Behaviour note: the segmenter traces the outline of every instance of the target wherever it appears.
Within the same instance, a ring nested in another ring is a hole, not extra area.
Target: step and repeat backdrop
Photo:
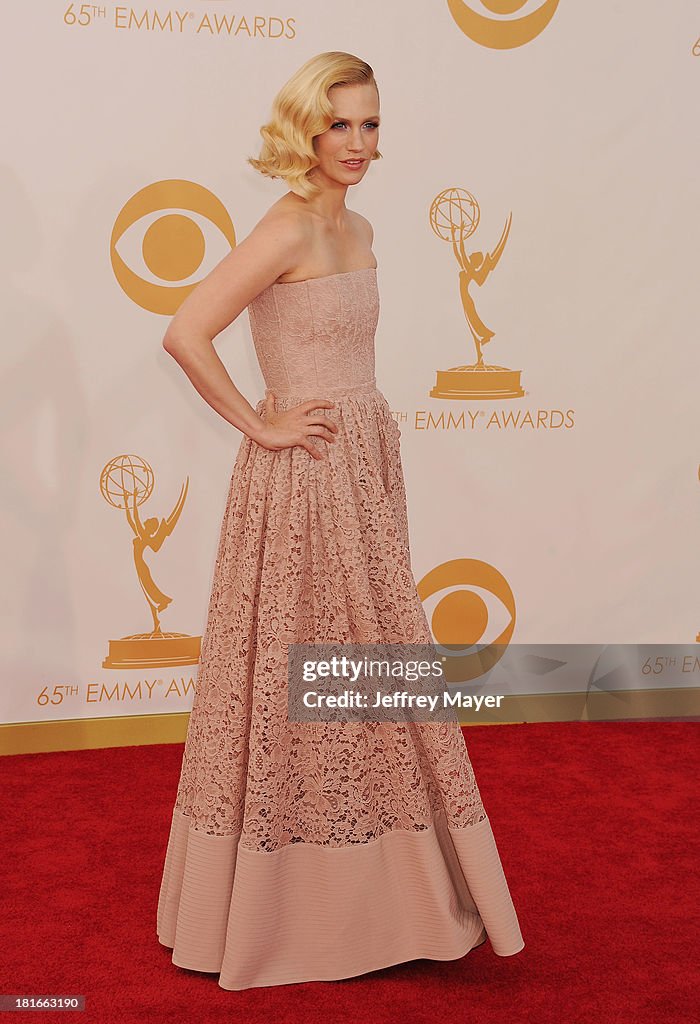
[[[696,1],[550,0],[407,0],[399,4],[192,0],[186,4],[13,2],[3,11],[3,183],[2,504],[3,576],[1,733],[7,749],[40,749],[47,727],[79,723],[86,746],[96,723],[119,719],[127,743],[130,723],[184,719],[191,706],[221,518],[241,434],[207,406],[160,343],[170,319],[192,289],[288,189],[251,168],[275,92],[314,53],[341,49],[365,59],[375,71],[381,97],[381,153],[345,201],[374,224],[381,307],[377,338],[377,379],[399,424],[408,498],[414,575],[436,642],[450,645],[450,684],[479,695],[503,694],[500,710],[474,712],[473,721],[696,716],[700,670],[697,241],[700,225],[697,112],[700,83],[700,9]],[[234,382],[254,405],[265,392],[245,311],[215,342]]]

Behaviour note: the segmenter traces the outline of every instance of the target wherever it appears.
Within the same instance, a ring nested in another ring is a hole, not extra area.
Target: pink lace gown
[[[379,310],[376,268],[366,268],[303,281],[272,284],[248,306],[253,339],[265,382],[282,410],[308,398],[331,398],[337,405],[324,413],[339,424],[335,442],[312,438],[328,455],[320,462],[299,446],[271,452],[244,435],[234,465],[218,547],[205,632],[157,907],[157,935],[179,967],[219,974],[218,985],[229,990],[351,977],[414,958],[457,959],[488,937],[495,954],[509,957],[525,945],[459,723],[288,722],[286,642],[434,642],[412,574],[398,426],[375,380],[374,340]]]

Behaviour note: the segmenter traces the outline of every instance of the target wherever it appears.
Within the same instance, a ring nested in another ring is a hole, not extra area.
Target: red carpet
[[[469,727],[464,732],[523,931],[526,949],[512,958],[495,957],[488,943],[453,962],[412,961],[353,979],[232,992],[219,989],[216,976],[177,969],[155,934],[155,912],[169,822],[183,750],[181,744],[2,757],[4,799],[2,993],[85,994],[87,1021],[242,1022],[333,1024],[340,1022],[448,1022],[567,1024],[672,1024],[697,1020],[698,880],[697,779],[700,771],[697,723],[610,722]],[[59,1012],[36,1011],[34,1019],[58,1020]]]

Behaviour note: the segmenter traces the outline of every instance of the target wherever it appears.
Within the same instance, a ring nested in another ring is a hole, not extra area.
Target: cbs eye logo
[[[513,592],[504,577],[492,565],[476,559],[454,559],[437,566],[425,575],[417,586],[419,596],[424,603],[429,602],[426,610],[436,644],[445,646],[444,678],[447,683],[458,683],[476,680],[487,672],[502,657],[513,634],[515,623],[515,604]],[[483,641],[488,627],[499,632],[495,638]],[[477,651],[471,650],[476,644],[484,644]]]
[[[234,226],[227,211],[219,199],[206,188],[191,181],[173,179],[151,183],[129,199],[117,216],[110,240],[110,259],[115,276],[122,289],[136,304],[154,313],[173,315],[190,292],[236,243]]]
[[[480,45],[494,49],[511,49],[527,44],[545,30],[551,20],[559,4],[559,0],[546,0],[535,9],[517,18],[501,17],[515,14],[527,5],[527,0],[480,0],[481,4],[493,17],[479,13],[462,0],[447,0],[447,6],[455,22],[464,34]]]

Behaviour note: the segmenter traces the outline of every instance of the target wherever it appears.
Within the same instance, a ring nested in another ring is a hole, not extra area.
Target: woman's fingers
[[[306,412],[319,407],[330,408],[335,406],[335,403],[326,399],[309,399],[300,404],[297,408],[299,408]]]
[[[339,428],[337,423],[323,415],[320,409],[333,408],[336,403],[327,399],[310,399],[288,409],[276,410],[276,399],[273,392],[267,392],[264,401],[266,419],[279,430],[286,432],[285,428],[296,428],[299,432],[299,440],[295,442],[281,443],[274,448],[301,446],[317,461],[328,457],[324,446],[319,447],[310,440],[315,435],[332,444],[337,438]]]
[[[320,452],[311,442],[305,439],[302,443],[302,447],[304,447],[314,459],[319,460],[323,459],[326,456]]]
[[[334,443],[337,435],[324,425],[321,424],[316,426],[309,426],[306,431],[307,435],[309,434],[322,437]]]

